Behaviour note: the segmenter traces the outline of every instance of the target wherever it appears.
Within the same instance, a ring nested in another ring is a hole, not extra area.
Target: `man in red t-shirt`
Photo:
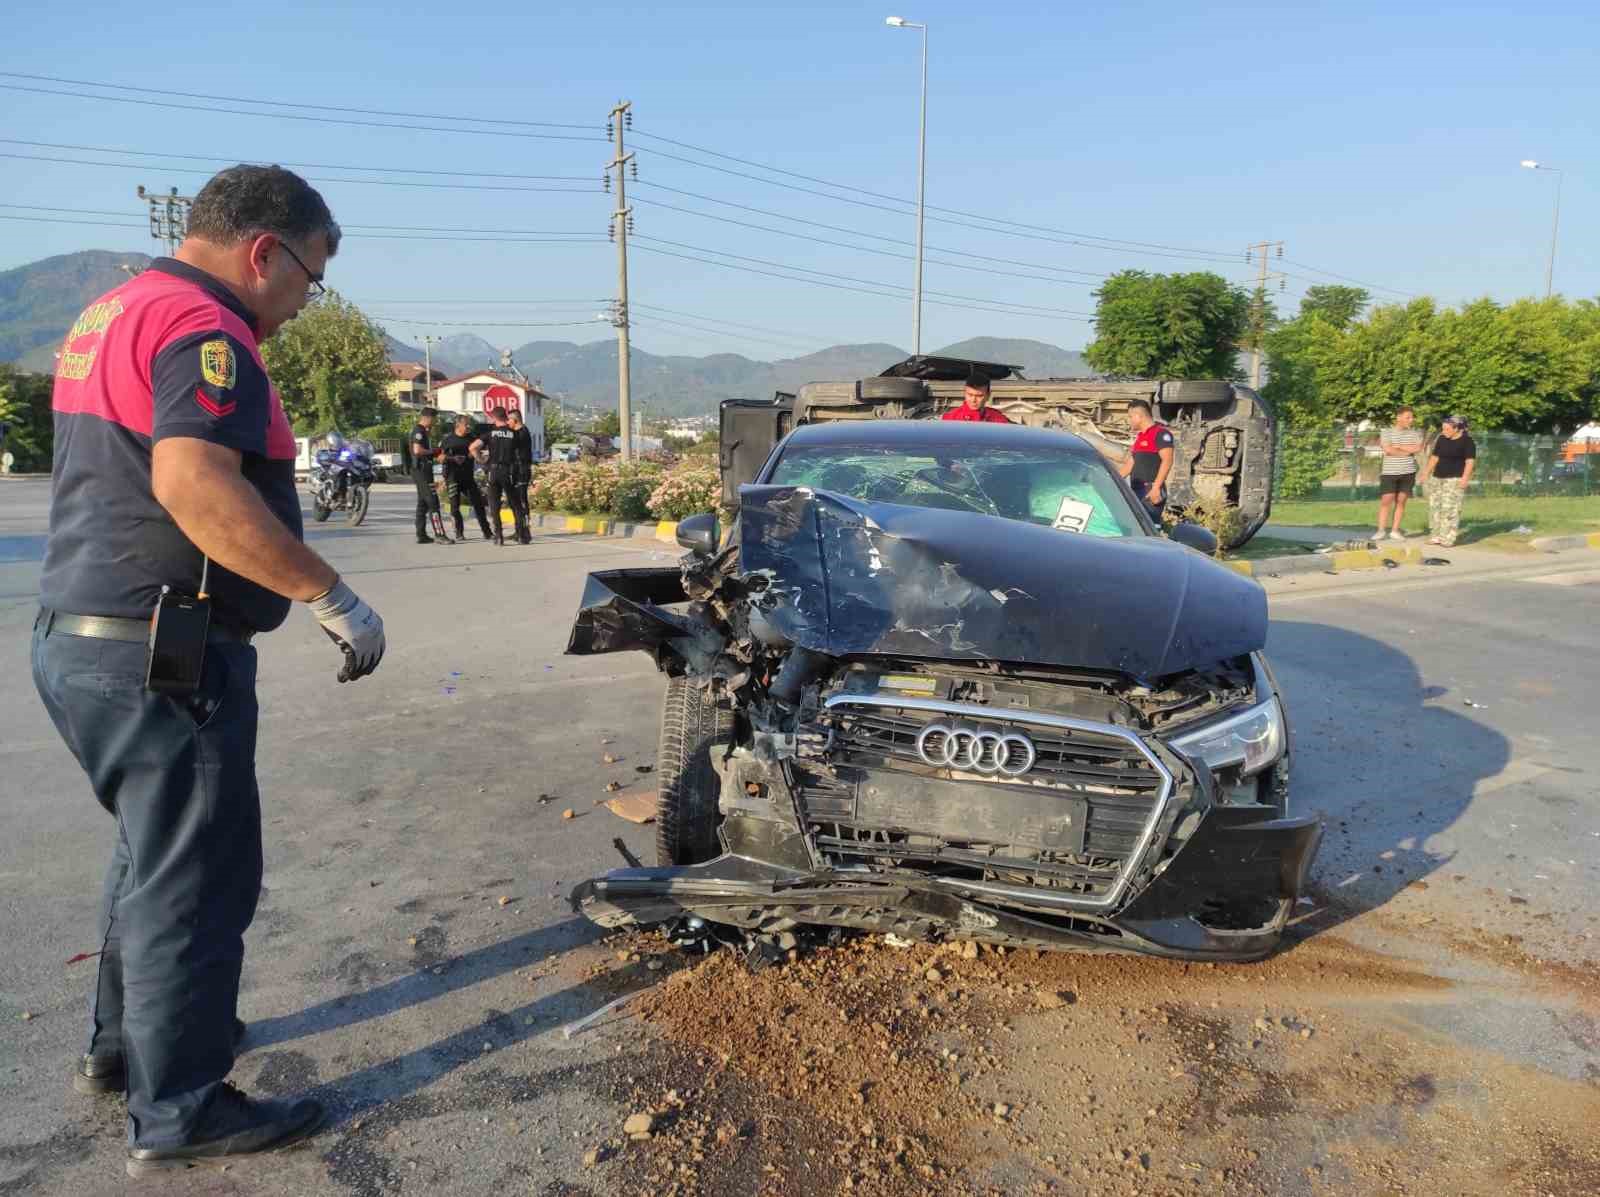
[[[1171,469],[1174,453],[1174,438],[1168,427],[1155,421],[1149,404],[1142,400],[1134,400],[1129,404],[1128,419],[1130,428],[1135,432],[1135,440],[1118,468],[1159,526],[1166,498],[1165,484]]]
[[[942,420],[1001,423],[1012,423],[1003,413],[989,407],[991,391],[991,380],[985,375],[975,372],[966,380],[963,404],[942,414]]]

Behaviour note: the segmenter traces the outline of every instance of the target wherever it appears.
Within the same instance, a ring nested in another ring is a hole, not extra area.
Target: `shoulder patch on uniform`
[[[202,343],[200,347],[200,362],[202,376],[207,383],[223,389],[231,389],[237,384],[237,361],[231,345],[226,339],[214,339]]]

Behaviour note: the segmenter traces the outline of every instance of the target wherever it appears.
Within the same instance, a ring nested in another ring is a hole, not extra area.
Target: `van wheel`
[[[1231,401],[1233,397],[1232,384],[1224,380],[1173,380],[1160,383],[1160,402],[1167,404],[1177,403],[1194,404]]]
[[[727,743],[733,732],[733,712],[718,708],[701,689],[683,678],[670,679],[662,707],[657,763],[658,792],[657,809],[657,863],[663,866],[687,865],[709,860],[719,854],[717,831],[720,821],[718,802],[720,781],[711,763],[711,753]]]

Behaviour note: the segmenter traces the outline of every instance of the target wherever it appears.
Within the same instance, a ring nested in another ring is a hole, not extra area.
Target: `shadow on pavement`
[[[1287,702],[1294,756],[1290,810],[1322,812],[1328,826],[1312,881],[1318,896],[1330,905],[1331,920],[1318,919],[1322,931],[1385,904],[1405,887],[1447,865],[1455,857],[1446,835],[1472,803],[1477,784],[1504,771],[1512,758],[1512,745],[1499,733],[1467,716],[1459,698],[1424,682],[1412,658],[1393,646],[1347,629],[1323,624],[1273,619],[1267,649]]]
[[[375,1019],[442,997],[542,959],[594,942],[604,932],[586,919],[574,918],[462,954],[421,961],[415,972],[364,992],[342,996],[292,1014],[251,1023],[247,1039],[248,1048],[255,1050]]]

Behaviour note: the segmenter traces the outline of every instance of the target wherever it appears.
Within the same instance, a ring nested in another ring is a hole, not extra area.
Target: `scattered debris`
[[[655,821],[657,805],[657,792],[653,787],[620,792],[614,797],[600,803],[616,815],[634,824],[647,824]]]
[[[592,1167],[610,1158],[613,1153],[610,1147],[603,1144],[587,1151],[583,1158],[584,1167]]]
[[[499,906],[504,907],[510,905],[513,900],[510,896],[502,895],[497,900]]]
[[[613,846],[620,854],[630,867],[637,868],[642,866],[642,862],[631,851],[620,837],[615,837],[612,842]]]
[[[623,785],[618,781],[612,780],[606,784],[605,788],[607,792],[615,793],[621,790]]]
[[[645,993],[650,992],[649,988],[633,991],[607,1003],[591,1013],[566,1025],[563,1029],[563,1039],[570,1039],[607,1014],[625,1005]]]
[[[637,1112],[624,1121],[623,1131],[632,1139],[639,1140],[650,1138],[657,1124],[657,1116],[649,1112]]]
[[[576,816],[575,811],[571,807],[563,809],[561,816],[562,819],[567,820],[574,819]]]
[[[634,765],[634,772],[641,774],[648,774],[654,771],[654,765],[648,764]]]
[[[1450,560],[1439,557],[1426,557],[1422,559],[1421,564],[1427,566],[1448,566],[1452,564]]]
[[[603,754],[603,762],[608,765],[617,763],[619,758],[610,752]]]
[[[100,951],[96,951],[91,953],[79,953],[74,955],[65,962],[68,965],[73,965],[102,955]]]

